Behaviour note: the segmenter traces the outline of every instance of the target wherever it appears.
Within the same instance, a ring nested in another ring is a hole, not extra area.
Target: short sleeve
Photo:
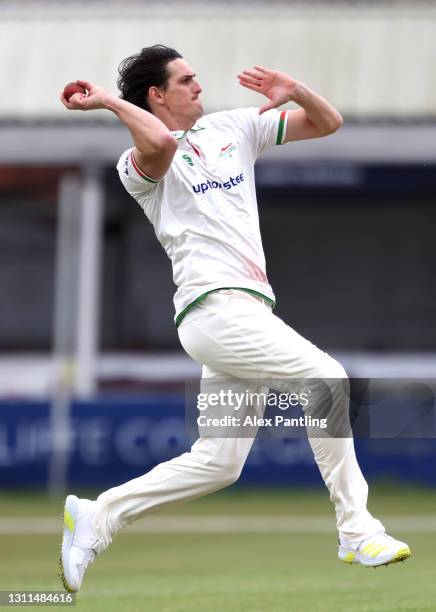
[[[136,162],[132,148],[124,152],[118,161],[117,168],[121,181],[128,192],[131,195],[136,199],[139,199],[146,194],[146,197],[150,197],[160,181],[155,180],[145,175],[139,167]]]
[[[257,121],[258,127],[258,154],[271,147],[271,146],[283,144],[285,138],[286,132],[287,119],[288,115],[287,111],[279,111],[275,109],[272,109],[260,115],[257,113],[254,119]]]
[[[251,145],[254,158],[257,158],[262,152],[275,145],[283,144],[286,134],[286,127],[288,114],[286,110],[280,111],[276,109],[272,109],[260,115],[258,108],[246,108],[232,111],[234,121],[239,123],[239,126]]]

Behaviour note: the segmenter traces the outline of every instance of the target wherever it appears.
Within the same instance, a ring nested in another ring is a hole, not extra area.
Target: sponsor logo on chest
[[[224,182],[213,181],[207,180],[196,185],[192,185],[192,188],[195,194],[201,193],[203,194],[210,189],[220,189],[229,190],[237,186],[244,181],[244,175],[245,174],[241,173],[234,177],[230,177]]]

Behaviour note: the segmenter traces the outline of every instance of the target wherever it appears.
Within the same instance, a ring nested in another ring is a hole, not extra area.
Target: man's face
[[[184,59],[178,58],[166,64],[169,76],[166,89],[163,94],[164,98],[164,105],[170,112],[173,117],[181,119],[186,119],[195,122],[203,113],[203,107],[199,97],[202,90],[196,78],[196,74]]]

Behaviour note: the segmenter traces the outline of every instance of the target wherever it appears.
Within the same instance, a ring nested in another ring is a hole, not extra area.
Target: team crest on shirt
[[[232,158],[232,152],[236,151],[236,146],[231,142],[224,146],[220,148],[219,158],[228,157]]]

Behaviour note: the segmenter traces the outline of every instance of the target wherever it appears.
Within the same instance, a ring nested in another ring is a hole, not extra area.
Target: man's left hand
[[[245,70],[237,75],[240,85],[264,95],[271,101],[262,106],[259,111],[259,115],[270,109],[276,108],[292,100],[292,96],[293,92],[297,86],[298,82],[285,73],[269,69],[259,66],[255,66],[253,70]]]

